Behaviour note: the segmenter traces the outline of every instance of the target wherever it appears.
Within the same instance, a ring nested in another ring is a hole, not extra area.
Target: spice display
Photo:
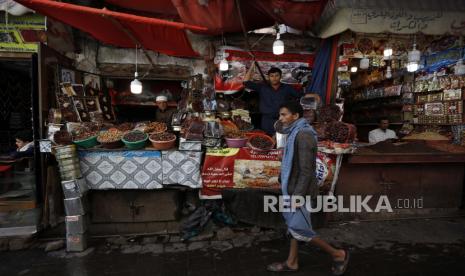
[[[154,141],[170,141],[176,138],[176,136],[174,134],[166,132],[162,133],[155,133],[150,135],[150,139]]]
[[[389,141],[383,141],[373,145],[359,149],[358,152],[368,154],[371,152],[376,153],[430,153],[441,152],[438,150],[430,147],[423,141],[417,141],[398,143],[393,143]]]
[[[141,141],[146,139],[146,134],[142,132],[138,131],[133,131],[124,135],[123,138],[125,141],[132,142],[136,142]]]
[[[144,132],[149,133],[155,133],[164,132],[167,130],[167,126],[165,123],[159,122],[150,122],[149,125],[148,123],[144,129]]]
[[[227,138],[231,138],[235,139],[244,138],[246,137],[243,132],[236,130],[229,132],[226,136]]]
[[[432,140],[441,141],[439,140],[445,141],[449,140],[449,138],[440,134],[436,132],[427,131],[425,132],[412,134],[403,138],[403,140]]]
[[[124,132],[128,131],[133,130],[135,125],[133,123],[125,122],[127,123],[123,123],[115,127],[120,131]]]
[[[74,141],[78,141],[85,140],[89,138],[97,135],[99,133],[96,131],[92,131],[90,132],[79,132],[75,135],[74,136]]]
[[[249,141],[252,147],[257,148],[263,150],[268,150],[272,149],[273,145],[272,141],[269,139],[263,136],[253,136]]]
[[[122,138],[123,134],[124,133],[115,128],[112,128],[106,131],[101,131],[98,136],[98,141],[102,143],[109,143],[118,141]]]
[[[341,109],[336,105],[329,105],[327,106],[323,106],[320,110],[318,116],[319,123],[320,122],[325,122],[338,121],[341,116]]]

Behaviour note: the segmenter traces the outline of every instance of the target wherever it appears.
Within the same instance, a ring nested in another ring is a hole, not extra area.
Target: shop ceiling
[[[17,2],[40,13],[63,22],[90,34],[104,43],[120,47],[131,48],[138,44],[147,49],[173,56],[194,57],[198,54],[192,49],[187,32],[203,35],[215,36],[243,32],[242,25],[248,31],[271,26],[278,23],[324,38],[349,30],[358,32],[377,33],[387,32],[409,34],[420,32],[427,34],[465,34],[465,0],[388,0],[384,1],[366,0],[259,0],[252,1],[240,0],[117,0],[98,1],[94,0],[67,1],[70,3],[59,2],[48,0],[17,0]]]

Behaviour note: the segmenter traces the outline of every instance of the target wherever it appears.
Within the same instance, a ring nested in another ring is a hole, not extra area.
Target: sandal
[[[347,268],[350,256],[349,252],[348,250],[344,250],[345,252],[345,257],[343,261],[333,261],[332,268],[332,274],[335,275],[343,275],[345,272]]]
[[[267,266],[267,270],[273,272],[294,272],[298,271],[298,267],[297,269],[292,268],[287,265],[287,261],[283,261],[285,262],[279,262],[273,263]]]

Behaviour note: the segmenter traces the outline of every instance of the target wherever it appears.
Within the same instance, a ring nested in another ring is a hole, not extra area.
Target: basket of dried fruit
[[[123,132],[115,128],[111,128],[103,132],[102,130],[97,137],[97,141],[102,145],[102,147],[110,149],[119,148],[123,146],[121,139],[123,135]]]
[[[133,131],[126,133],[122,138],[122,140],[125,145],[128,149],[133,150],[144,148],[146,143],[148,139],[148,134],[140,131]]]
[[[230,148],[241,148],[246,146],[248,138],[240,131],[232,131],[234,132],[229,132],[225,138],[227,145]]]
[[[85,148],[90,148],[95,146],[98,144],[97,137],[97,133],[95,132],[87,132],[85,133],[81,133],[77,135],[74,136],[73,143],[80,147]]]
[[[257,134],[250,136],[247,143],[248,147],[255,150],[263,151],[267,151],[273,149],[275,145],[275,141],[269,136],[265,134],[258,134],[257,132]]]
[[[166,132],[167,130],[167,126],[165,123],[161,122],[149,122],[144,129],[144,132],[147,133],[159,133]]]
[[[158,150],[167,150],[173,148],[175,145],[176,139],[176,135],[175,135],[171,133],[165,132],[163,133],[154,133],[149,136],[149,139],[152,144],[153,148],[157,149]]]

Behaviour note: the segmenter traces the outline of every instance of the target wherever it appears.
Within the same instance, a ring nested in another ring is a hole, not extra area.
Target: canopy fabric
[[[185,31],[186,29],[194,31],[205,31],[205,28],[186,24],[128,14],[124,13],[110,11],[106,9],[99,9],[47,0],[15,0],[19,3],[44,15],[65,23],[90,34],[97,39],[105,43],[121,47],[132,48],[139,43],[143,48],[173,56],[194,57],[199,56],[192,48]]]
[[[173,15],[174,10],[179,16],[179,20],[184,23],[199,26],[206,27],[208,31],[199,31],[206,34],[215,35],[231,32],[241,32],[242,30],[239,18],[239,13],[237,9],[236,0],[211,0],[207,1],[191,0],[161,0],[157,1],[145,0],[128,1],[124,0],[106,0],[106,2],[116,6],[125,8],[141,12],[147,12],[155,14],[165,13]],[[245,26],[248,31],[271,26],[275,23],[284,24],[300,30],[309,30],[320,16],[326,4],[327,0],[318,0],[301,2],[289,0],[257,0],[253,1],[239,0],[239,2]],[[170,10],[170,7],[173,7],[173,11]]]

